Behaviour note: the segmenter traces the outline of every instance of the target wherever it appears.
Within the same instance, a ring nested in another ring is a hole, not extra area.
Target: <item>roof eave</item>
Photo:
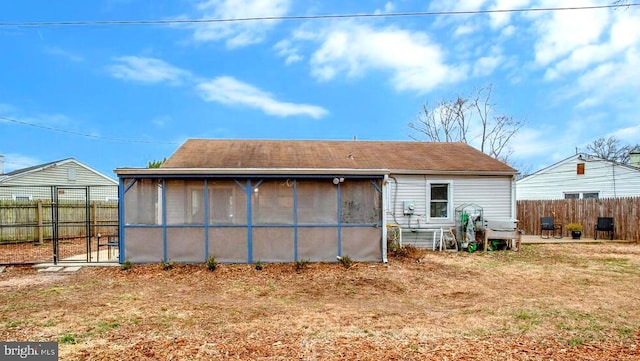
[[[118,168],[113,171],[119,176],[166,176],[187,175],[191,176],[198,175],[305,175],[382,175],[394,174],[415,175],[463,175],[467,176],[471,175],[494,176],[513,176],[518,173],[515,171],[495,171],[467,170],[463,171],[447,170],[414,170],[364,169],[342,168]]]
[[[113,171],[119,176],[142,176],[146,175],[151,176],[174,175],[272,175],[332,175],[336,174],[347,175],[382,175],[389,174],[389,169],[360,169],[338,168],[118,168]]]
[[[483,170],[417,170],[397,169],[393,169],[389,172],[392,174],[407,175],[448,175],[446,176],[455,175],[467,176],[471,175],[492,176],[514,176],[518,174],[518,171],[505,171]]]

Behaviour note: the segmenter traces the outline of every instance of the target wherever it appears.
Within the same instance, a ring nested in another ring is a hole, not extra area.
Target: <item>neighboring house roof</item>
[[[337,141],[315,140],[239,140],[189,139],[161,166],[164,171],[169,172],[171,168],[244,169],[325,169],[345,170],[387,169],[394,173],[417,173],[421,174],[436,173],[500,174],[511,175],[517,174],[516,170],[468,145],[463,143],[396,141]]]
[[[118,182],[117,181],[90,167],[80,162],[73,158],[67,158],[60,160],[54,161],[16,170],[0,175],[0,183],[6,182],[20,178],[36,172],[41,171],[54,166],[59,166],[70,163],[74,163],[78,166],[82,167],[91,172],[92,172],[117,186]]]

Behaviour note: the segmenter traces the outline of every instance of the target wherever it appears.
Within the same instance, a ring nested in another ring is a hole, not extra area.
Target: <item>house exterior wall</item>
[[[513,181],[511,176],[449,176],[399,175],[392,175],[389,179],[387,218],[387,223],[398,224],[403,230],[402,235],[403,243],[429,248],[433,248],[433,242],[438,241],[440,227],[447,229],[456,227],[456,208],[468,204],[472,204],[482,207],[484,219],[508,219],[515,218],[515,213],[513,195]],[[430,209],[431,187],[431,185],[447,184],[449,189],[447,211],[447,217],[432,217]],[[412,215],[404,214],[405,201],[415,202],[415,208]]]
[[[564,199],[566,193],[579,194],[582,199],[585,193],[597,193],[599,198],[632,197],[640,196],[640,170],[593,157],[586,157],[580,160],[577,155],[564,161],[530,176],[517,181],[516,190],[516,200],[539,200]],[[584,164],[584,174],[578,174],[577,168],[579,163]]]
[[[15,199],[16,196],[27,197],[32,199],[51,199],[51,185],[73,187],[96,186],[91,188],[90,196],[92,200],[97,201],[118,200],[118,183],[114,180],[110,180],[74,162],[65,162],[65,163],[43,169],[25,173],[6,179],[1,183],[0,190],[0,199],[5,200]],[[60,200],[84,200],[86,195],[75,192],[60,192],[58,195]]]

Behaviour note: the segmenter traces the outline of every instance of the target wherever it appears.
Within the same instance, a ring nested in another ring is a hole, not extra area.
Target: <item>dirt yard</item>
[[[178,265],[167,271],[161,265],[135,266],[126,272],[118,268],[84,268],[75,273],[39,273],[27,267],[10,267],[0,274],[0,341],[59,341],[60,360],[178,360],[255,359],[347,360],[640,360],[640,244],[595,244],[591,245],[527,245],[522,252],[458,253],[412,252],[407,258],[392,258],[388,264],[354,264],[348,269],[339,264],[310,264],[297,272],[293,264],[268,264],[259,272],[251,265],[221,265],[212,273],[203,265]]]

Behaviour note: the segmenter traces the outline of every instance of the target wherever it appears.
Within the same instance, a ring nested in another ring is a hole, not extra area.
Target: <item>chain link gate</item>
[[[118,207],[117,186],[0,186],[0,264],[15,265],[19,264],[81,262],[118,262]]]
[[[52,217],[53,223],[53,258],[54,264],[61,262],[91,262],[91,249],[92,237],[89,187],[53,187]]]

